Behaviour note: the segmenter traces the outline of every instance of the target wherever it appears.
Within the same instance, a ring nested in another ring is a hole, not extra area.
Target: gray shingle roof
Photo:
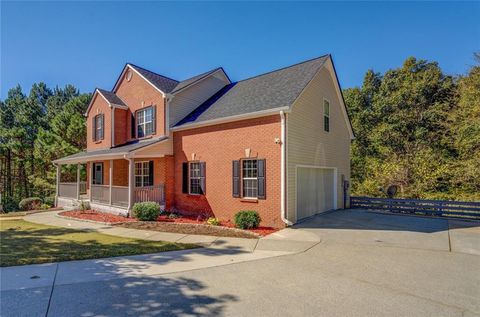
[[[330,55],[325,55],[320,57],[254,77],[230,84],[225,87],[175,125],[176,127],[188,124],[195,123],[249,113],[263,111],[288,106],[292,104],[311,80],[320,68],[328,59]]]
[[[218,67],[214,69],[209,71],[195,76],[188,79],[182,81],[176,86],[174,90],[171,91],[171,93],[174,93],[200,80],[222,68],[220,67]]]
[[[126,104],[115,94],[114,93],[103,89],[97,88],[97,89],[110,103],[118,105],[126,106]]]
[[[138,66],[132,64],[128,64],[137,71],[156,87],[160,90],[166,93],[170,93],[179,83],[179,82],[175,80],[155,73]]]
[[[62,158],[54,161],[54,163],[60,163],[74,160],[87,159],[91,157],[106,155],[125,154],[156,143],[168,139],[168,137],[160,137],[152,139],[142,140],[136,140],[126,144],[112,148],[102,149],[100,150],[86,151],[78,153],[68,156]]]

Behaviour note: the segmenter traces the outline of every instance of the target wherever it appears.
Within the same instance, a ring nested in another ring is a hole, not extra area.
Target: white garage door
[[[335,208],[335,196],[334,182],[335,174],[334,169],[306,167],[297,167],[297,220],[330,210]]]

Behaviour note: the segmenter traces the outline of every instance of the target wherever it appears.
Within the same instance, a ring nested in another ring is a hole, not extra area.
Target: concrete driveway
[[[258,242],[259,248],[272,249],[283,238],[288,245],[311,243],[311,247],[294,253],[227,263],[224,259],[215,266],[215,254],[211,255],[212,266],[191,270],[187,269],[173,273],[132,274],[131,270],[94,280],[84,279],[79,275],[68,277],[69,282],[40,285],[32,285],[14,289],[1,289],[1,316],[213,316],[480,316],[480,223],[452,221],[417,217],[385,215],[355,210],[345,210],[317,216],[294,227],[282,231]],[[111,272],[122,272],[121,262],[109,262]],[[152,263],[145,260],[137,269],[149,269]],[[176,257],[169,254],[169,265],[174,265]],[[84,269],[96,275],[95,266]],[[188,254],[177,258],[180,263]]]

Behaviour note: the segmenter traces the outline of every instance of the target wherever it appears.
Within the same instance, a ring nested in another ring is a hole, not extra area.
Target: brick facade
[[[233,220],[235,213],[241,210],[257,210],[262,218],[262,225],[278,227],[284,226],[280,216],[280,173],[281,145],[275,143],[275,138],[281,137],[280,115],[274,115],[266,117],[252,119],[176,132],[173,133],[175,160],[175,208],[185,213],[204,214],[210,214],[223,220]],[[252,202],[232,197],[232,161],[246,158],[245,149],[251,149],[251,158],[266,159],[266,199]],[[206,195],[191,195],[182,193],[182,163],[192,160],[193,152],[196,160],[206,162]]]

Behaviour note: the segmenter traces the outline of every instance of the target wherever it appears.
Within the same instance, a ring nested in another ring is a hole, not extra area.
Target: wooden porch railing
[[[59,183],[58,189],[59,189],[58,197],[74,198],[77,198],[77,183],[75,182],[68,183],[64,182],[66,183]]]
[[[141,187],[135,188],[134,195],[134,202],[142,202],[151,201],[156,202],[160,204],[164,204],[165,202],[164,188],[164,184],[159,184],[161,185],[157,185],[145,187]]]

